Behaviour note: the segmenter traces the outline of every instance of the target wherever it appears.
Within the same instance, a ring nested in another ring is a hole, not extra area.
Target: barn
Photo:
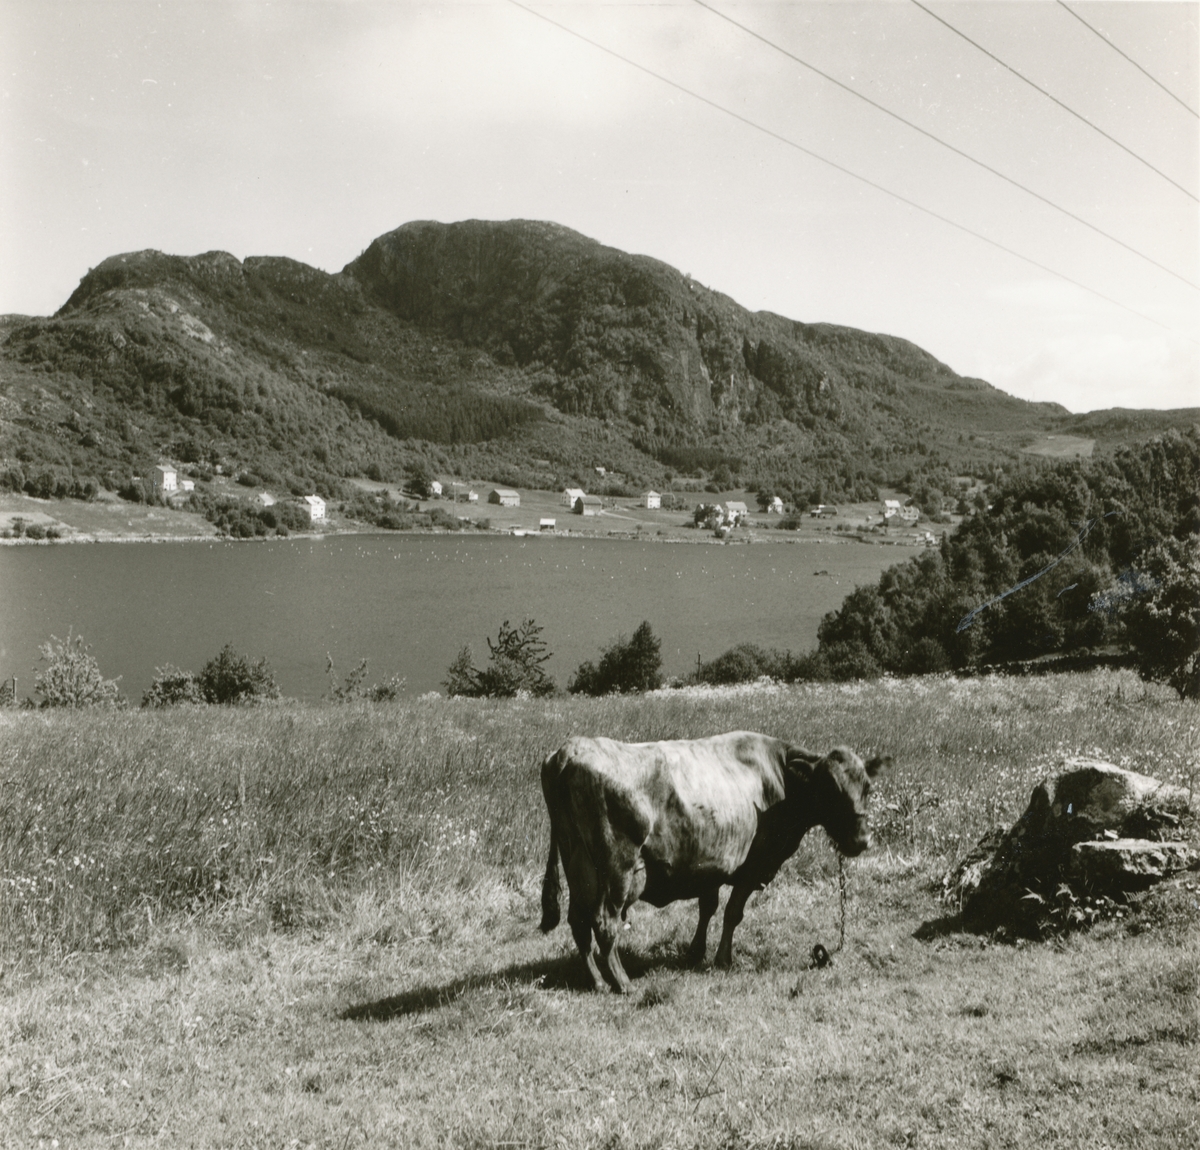
[[[599,496],[591,495],[584,495],[577,500],[573,508],[575,514],[587,516],[599,515],[603,508],[603,503]]]
[[[520,495],[516,490],[498,487],[492,489],[488,494],[488,503],[509,507],[516,507],[520,505]]]

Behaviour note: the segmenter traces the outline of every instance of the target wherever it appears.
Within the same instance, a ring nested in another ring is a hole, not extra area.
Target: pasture
[[[1034,784],[1072,754],[1085,753],[1195,787],[1200,710],[1121,671],[1080,675],[668,692],[634,698],[479,701],[432,698],[374,706],[274,706],[236,711],[0,712],[0,1143],[6,1146],[497,1146],[628,1147],[1121,1146],[1194,1147],[1200,1129],[1200,948],[1197,885],[1180,882],[1085,933],[1013,946],[961,933],[936,891],[939,875],[989,827],[1019,815]],[[838,941],[837,860],[820,830],[812,833],[772,885],[751,900],[736,939],[733,971],[684,969],[695,903],[636,908],[621,946],[635,989],[627,999],[589,994],[568,929],[537,933],[548,829],[537,779],[540,759],[572,733],[643,739],[699,736],[737,728],[761,730],[822,751],[837,743],[896,759],[871,798],[876,846],[850,864],[846,945],[828,969],[808,969],[811,945]]]

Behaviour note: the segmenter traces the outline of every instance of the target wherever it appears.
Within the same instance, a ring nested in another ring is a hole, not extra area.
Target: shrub
[[[118,700],[118,679],[104,680],[95,658],[81,636],[75,636],[69,631],[67,639],[61,640],[52,635],[49,641],[40,648],[46,668],[37,672],[35,679],[35,689],[42,697],[42,707],[68,707],[77,708],[99,705],[114,705]]]
[[[598,667],[589,661],[581,664],[568,686],[568,691],[596,696],[613,693],[625,693],[654,690],[662,686],[661,642],[653,633],[649,623],[644,621],[628,641],[622,636],[602,652]]]
[[[155,677],[150,687],[143,693],[141,707],[162,707],[187,703],[202,704],[206,701],[194,674],[168,664],[163,667],[155,667]]]
[[[405,681],[404,677],[393,676],[384,683],[378,683],[368,687],[364,685],[369,660],[364,657],[339,686],[335,679],[333,657],[327,654],[326,672],[330,681],[330,693],[325,697],[336,703],[344,703],[359,700],[374,702],[392,701],[396,699]]]
[[[217,704],[251,703],[278,697],[280,693],[265,656],[254,663],[247,657],[236,653],[231,644],[227,644],[220,653],[208,662],[197,677],[197,683],[205,702]]]
[[[1193,534],[1182,540],[1169,537],[1145,554],[1138,564],[1136,583],[1141,592],[1131,598],[1123,613],[1127,635],[1135,652],[1139,674],[1148,681],[1160,681],[1171,685],[1182,698],[1200,698],[1200,535]]]
[[[496,642],[487,639],[490,656],[489,666],[482,670],[475,669],[470,646],[464,646],[448,670],[443,685],[450,696],[487,697],[515,697],[519,692],[541,697],[552,694],[556,691],[555,683],[544,672],[541,665],[552,657],[540,635],[543,629],[531,619],[525,619],[518,628],[512,628],[507,620],[501,625]]]

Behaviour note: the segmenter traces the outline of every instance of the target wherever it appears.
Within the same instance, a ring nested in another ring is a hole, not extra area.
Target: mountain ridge
[[[55,316],[0,318],[0,482],[12,489],[77,487],[81,478],[116,489],[163,457],[251,472],[270,485],[335,493],[353,476],[395,478],[414,465],[489,481],[550,488],[590,476],[602,465],[628,487],[683,479],[770,487],[793,496],[872,497],[880,486],[945,486],[958,473],[990,478],[1023,465],[1022,440],[1075,427],[1110,446],[1140,424],[1151,430],[1194,422],[1198,413],[1070,413],[1058,405],[1029,403],[959,374],[907,339],[746,309],[653,257],[623,253],[558,224],[536,221],[413,221],[376,238],[340,272],[328,273],[280,255],[238,258],[220,251],[178,257],[149,249],[110,256],[86,274]]]

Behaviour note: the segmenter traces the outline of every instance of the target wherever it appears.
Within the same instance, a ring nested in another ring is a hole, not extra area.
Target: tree
[[[35,690],[42,695],[42,707],[78,707],[117,704],[119,678],[107,680],[103,678],[96,660],[82,636],[74,636],[69,629],[67,640],[61,640],[52,635],[49,641],[40,647],[42,658],[47,664],[46,668],[37,672],[35,678]]]
[[[487,639],[490,657],[488,667],[481,670],[474,668],[471,647],[464,646],[449,668],[443,684],[450,696],[485,697],[513,697],[523,692],[537,697],[553,694],[557,688],[541,667],[552,656],[540,636],[543,628],[530,619],[525,619],[518,628],[512,628],[507,620],[501,625],[496,642]]]
[[[1127,635],[1136,655],[1139,674],[1146,680],[1167,682],[1184,698],[1200,698],[1200,535],[1192,534],[1181,540],[1168,537],[1144,555],[1128,583],[1132,589],[1123,612]]]
[[[658,689],[663,683],[660,640],[654,635],[648,621],[643,621],[628,641],[622,635],[603,651],[598,667],[589,661],[582,663],[568,686],[568,692],[597,696],[605,694],[638,692]]]
[[[226,704],[251,703],[279,697],[280,692],[265,656],[254,663],[247,657],[236,653],[231,644],[226,644],[219,654],[208,662],[197,677],[198,686],[205,701],[214,704]]]
[[[202,704],[206,701],[194,674],[167,663],[163,668],[155,667],[155,677],[150,687],[143,693],[141,707],[162,707],[185,703]]]
[[[428,498],[432,493],[432,483],[434,478],[427,464],[423,460],[408,466],[406,473],[406,486],[411,493],[421,498]]]

